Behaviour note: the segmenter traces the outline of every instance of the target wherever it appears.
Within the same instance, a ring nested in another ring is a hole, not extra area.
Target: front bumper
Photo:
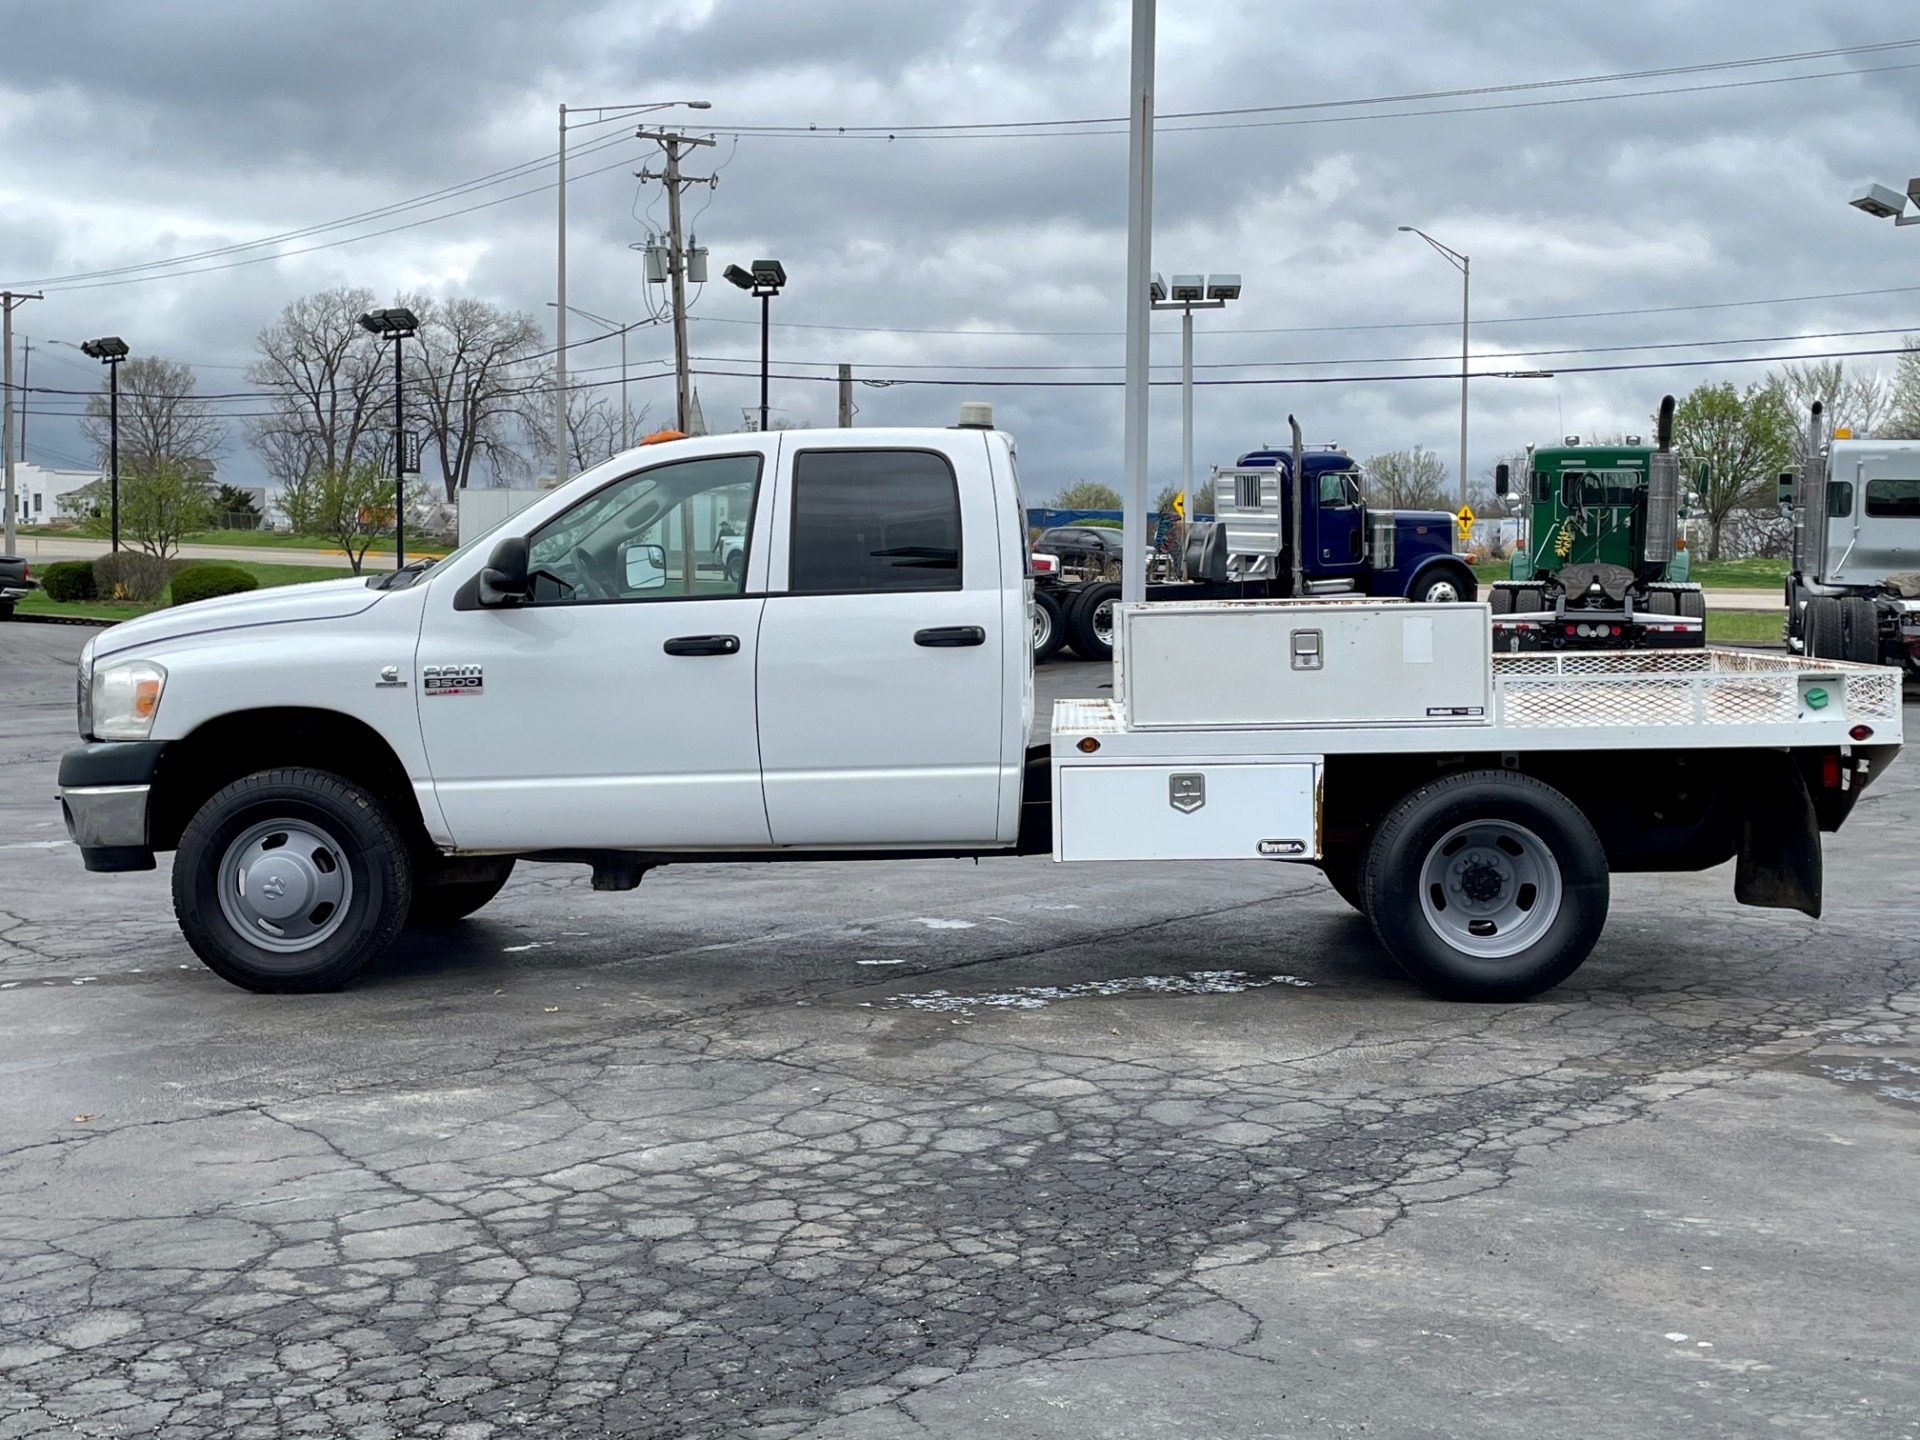
[[[98,872],[154,870],[154,853],[148,842],[148,810],[152,780],[164,742],[93,742],[69,751],[62,758],[59,775],[61,807],[69,835],[80,850],[86,870]]]

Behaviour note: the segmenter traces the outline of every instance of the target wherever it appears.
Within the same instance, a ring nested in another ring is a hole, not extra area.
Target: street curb
[[[107,628],[123,622],[91,617],[75,617],[34,614],[24,614],[16,612],[0,623],[20,623],[95,627]]]

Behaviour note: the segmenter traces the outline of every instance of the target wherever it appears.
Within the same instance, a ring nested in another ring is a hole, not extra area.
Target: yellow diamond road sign
[[[1462,538],[1468,537],[1475,518],[1474,513],[1469,506],[1463,504],[1460,509],[1456,512],[1455,517],[1459,533]]]
[[[1171,507],[1175,515],[1183,519],[1185,518],[1185,497],[1184,492],[1177,492],[1172,501]]]

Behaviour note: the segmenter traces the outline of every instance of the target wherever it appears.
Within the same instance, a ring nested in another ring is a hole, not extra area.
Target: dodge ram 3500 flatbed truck
[[[454,921],[489,902],[518,858],[586,863],[597,889],[631,889],[651,867],[683,862],[1050,855],[1062,861],[1241,859],[1317,863],[1414,979],[1443,996],[1506,1000],[1552,987],[1586,958],[1604,924],[1610,870],[1697,870],[1737,858],[1736,898],[1819,913],[1822,831],[1834,830],[1900,746],[1899,672],[1829,661],[1720,652],[1491,656],[1486,605],[1319,598],[1119,606],[1112,700],[1059,702],[1049,746],[1028,746],[1034,702],[1027,534],[1011,439],[989,427],[780,432],[668,440],[598,465],[430,568],[250,593],[162,611],[106,630],[86,646],[78,670],[79,746],[60,765],[63,812],[89,870],[145,870],[170,849],[176,916],[194,951],[230,982],[265,991],[340,987],[380,956],[404,925]],[[723,526],[739,532],[743,564],[717,563]]]

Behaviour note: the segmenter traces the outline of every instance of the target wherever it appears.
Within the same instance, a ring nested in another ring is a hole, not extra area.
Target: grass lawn
[[[1709,642],[1753,643],[1781,643],[1783,634],[1784,611],[1729,611],[1709,610],[1706,619],[1706,634]]]
[[[1689,580],[1708,589],[1735,589],[1770,590],[1779,588],[1784,582],[1788,566],[1785,560],[1744,559],[1731,561],[1712,562],[1696,561],[1691,567]],[[1474,571],[1481,584],[1508,579],[1510,571],[1506,560],[1473,566]]]
[[[103,602],[54,602],[41,590],[35,590],[16,604],[18,613],[109,620],[126,620],[164,607],[171,602],[169,590],[158,604],[118,604]],[[328,581],[354,578],[350,571],[328,566],[229,561],[213,561],[246,571],[259,581],[261,589],[317,581]]]

